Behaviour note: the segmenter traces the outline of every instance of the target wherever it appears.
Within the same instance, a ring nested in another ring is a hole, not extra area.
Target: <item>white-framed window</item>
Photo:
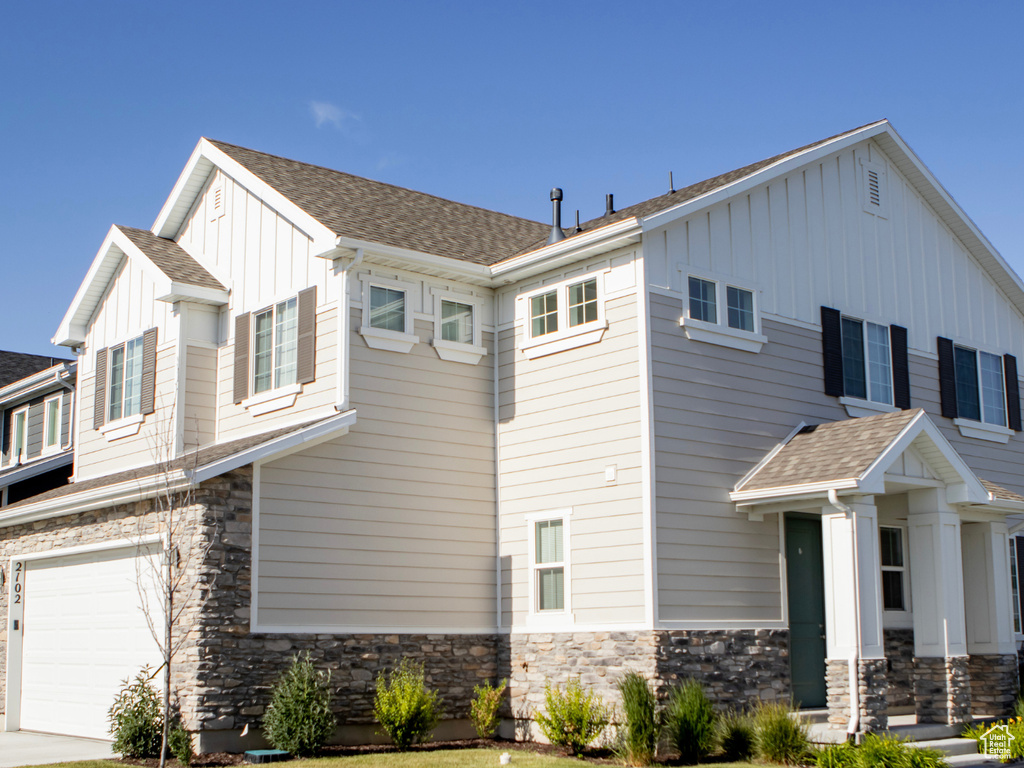
[[[368,346],[379,349],[408,353],[419,340],[414,334],[415,321],[412,301],[416,287],[412,284],[373,275],[364,275],[362,291],[363,317],[360,332]]]
[[[1011,590],[1014,633],[1021,634],[1024,630],[1022,627],[1022,621],[1020,601],[1021,594],[1020,583],[1020,572],[1017,557],[1017,538],[1013,536],[1009,536],[1009,545],[1010,581]]]
[[[488,352],[482,344],[482,321],[483,303],[479,298],[439,289],[432,289],[435,310],[434,325],[434,336],[431,343],[440,358],[444,360],[472,364],[476,364]]]
[[[28,453],[28,423],[29,407],[25,407],[12,411],[10,424],[11,436],[10,440],[9,463],[14,464],[24,463],[27,459]]]
[[[1001,356],[955,344],[953,348],[956,386],[957,414],[958,418],[1004,427],[1006,426],[1006,396],[1005,392],[1003,360]]]
[[[441,298],[440,303],[440,312],[441,316],[440,327],[442,340],[455,343],[472,344],[476,341],[475,331],[476,325],[476,310],[475,305],[452,299]]]
[[[61,403],[61,395],[44,400],[43,448],[43,454],[58,452],[61,446],[61,418],[62,414]]]
[[[844,316],[841,320],[841,334],[843,369],[843,390],[845,396],[893,406],[893,385],[889,327],[860,319]]]
[[[141,414],[142,398],[143,350],[143,336],[140,336],[108,349],[108,357],[107,423],[125,418]]]
[[[576,277],[532,291],[520,297],[524,303],[523,313],[525,317],[522,349],[527,356],[532,358],[600,341],[607,326],[604,308],[603,281],[601,274],[592,274],[581,277]]]
[[[570,520],[571,508],[550,512],[527,515],[530,574],[530,590],[529,611],[531,618],[538,620],[553,619],[564,621],[571,615]]]
[[[757,353],[767,339],[761,334],[757,291],[749,286],[738,285],[732,280],[696,274],[687,274],[685,310],[680,322],[688,338]]]
[[[893,526],[879,526],[883,610],[887,612],[906,612],[909,606],[908,593],[906,586],[906,565],[903,528]]]
[[[251,352],[252,370],[252,394],[256,395],[297,384],[298,344],[298,302],[295,296],[252,314],[252,348]]]

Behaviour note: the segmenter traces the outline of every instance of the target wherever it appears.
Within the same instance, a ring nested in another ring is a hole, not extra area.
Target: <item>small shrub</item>
[[[700,683],[694,680],[686,680],[680,685],[672,689],[665,714],[666,726],[670,746],[679,753],[681,760],[686,763],[697,763],[714,749],[715,735],[715,714],[712,705]]]
[[[152,684],[149,668],[145,667],[137,675],[134,682],[122,681],[122,687],[108,711],[109,731],[114,738],[112,750],[128,758],[144,758],[159,756],[162,737],[161,705],[158,694]]]
[[[730,713],[719,719],[718,736],[719,745],[726,760],[732,762],[748,762],[754,752],[754,729],[752,721],[747,715],[740,713]]]
[[[616,683],[623,702],[624,723],[619,728],[617,752],[624,762],[631,766],[646,766],[651,764],[655,758],[660,727],[660,721],[656,699],[645,678],[635,671],[629,671]]]
[[[384,732],[400,750],[404,751],[413,744],[427,738],[439,720],[441,702],[436,691],[427,690],[422,662],[414,662],[404,657],[398,667],[389,676],[382,672],[376,682],[376,691],[374,703],[374,714]]]
[[[793,708],[783,703],[762,703],[756,708],[754,716],[755,738],[755,751],[758,757],[768,762],[787,764],[795,764],[803,761],[808,757],[809,743],[806,726],[796,718]]]
[[[178,761],[182,766],[191,766],[194,755],[192,740],[192,735],[177,721],[170,731],[168,741],[168,748],[171,753]]]
[[[855,746],[849,742],[826,745],[815,754],[815,765],[819,768],[857,768],[858,755]]]
[[[579,677],[574,677],[569,679],[564,692],[557,687],[553,688],[548,682],[545,687],[545,697],[546,713],[536,713],[535,719],[543,735],[553,744],[564,748],[573,754],[580,755],[584,750],[604,729],[608,723],[608,713],[598,697],[583,690]]]
[[[492,688],[490,682],[474,687],[474,697],[470,705],[470,719],[477,733],[480,738],[490,738],[497,729],[500,721],[498,714],[507,685],[507,678]]]
[[[307,756],[315,754],[333,734],[336,726],[336,718],[331,709],[330,672],[316,670],[308,652],[303,656],[294,656],[290,667],[274,686],[269,705],[263,719],[264,735],[274,748],[287,751],[297,756]]]
[[[1006,762],[1016,761],[1024,759],[1024,719],[1014,717],[1008,720],[1002,720],[994,722],[980,723],[969,725],[961,733],[962,738],[972,738],[979,742],[979,751],[983,751],[984,745],[980,740],[991,728],[1004,725],[1008,727],[1010,735],[1014,737],[1010,742],[1009,749],[1010,753],[1009,758],[1001,761]]]
[[[907,747],[907,764],[908,768],[949,768],[949,763],[946,761],[944,753],[937,749],[927,748],[913,748]]]

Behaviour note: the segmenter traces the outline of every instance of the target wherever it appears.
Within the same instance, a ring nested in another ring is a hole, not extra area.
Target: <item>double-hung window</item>
[[[884,611],[907,611],[905,576],[906,570],[903,541],[903,529],[897,527],[879,526],[880,544],[883,607]]]
[[[963,435],[1006,443],[1012,431],[1021,431],[1021,411],[1016,359],[1013,355],[999,355],[958,344],[947,338],[939,337],[937,341],[939,368],[941,411],[943,416],[953,419]]]
[[[897,325],[885,325],[862,319],[844,315],[839,310],[822,306],[821,313],[824,389],[826,394],[838,397],[851,416],[862,416],[895,409],[911,408],[907,334],[907,329]]]
[[[539,620],[549,617],[558,617],[559,622],[571,615],[570,537],[569,532],[570,509],[560,511],[527,515],[530,574],[530,615]]]
[[[1018,634],[1024,632],[1022,625],[1021,598],[1022,594],[1020,582],[1020,564],[1018,560],[1018,554],[1017,537],[1011,536],[1009,540],[1010,583],[1011,591],[1014,632]]]
[[[607,326],[604,314],[604,303],[600,276],[592,276],[581,279],[573,279],[537,290],[525,297],[526,309],[526,321],[522,348],[528,357],[536,357],[600,341]]]
[[[253,382],[253,395],[297,383],[298,335],[297,298],[293,297],[253,315],[253,346],[252,350]]]
[[[44,409],[43,452],[48,454],[60,450],[61,432],[61,396],[45,399]]]
[[[15,464],[22,463],[27,459],[28,449],[28,415],[29,409],[26,407],[12,412],[11,419],[10,463]]]
[[[680,321],[688,338],[757,353],[766,340],[760,333],[754,290],[732,284],[727,280],[712,279],[696,275],[689,275],[686,282],[687,298],[685,306],[686,310]]]
[[[890,349],[889,328],[875,323],[843,316],[842,321],[842,347],[844,392],[846,396],[889,405],[893,404],[892,370]]]
[[[144,337],[140,336],[122,344],[109,348],[108,397],[108,423],[142,413],[142,384]]]

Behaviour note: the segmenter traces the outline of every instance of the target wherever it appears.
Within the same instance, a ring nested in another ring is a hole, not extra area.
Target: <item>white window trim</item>
[[[722,276],[693,271],[684,271],[683,288],[683,312],[679,322],[688,339],[723,346],[757,354],[768,340],[762,333],[760,302],[760,291],[753,286]],[[717,322],[713,323],[690,317],[689,277],[712,283],[715,287],[715,305]],[[733,328],[728,325],[727,287],[749,292],[752,296],[754,328],[753,332]]]
[[[866,324],[870,323],[885,328],[887,335],[887,341],[889,373],[889,390],[895,402],[894,363],[892,353],[892,344],[890,324],[863,317],[841,314],[840,327],[843,319],[861,323],[862,329],[862,340],[864,367],[865,385],[868,396],[864,399],[845,395],[839,398],[840,404],[844,406],[850,417],[860,417],[894,412],[900,409],[891,404],[870,399],[870,371],[869,342]],[[844,390],[845,388],[845,357],[843,362]],[[840,330],[840,344],[842,341],[842,330]]]
[[[42,447],[41,456],[47,456],[61,452],[62,446],[62,395],[59,394],[54,396],[46,398],[43,404],[43,420]],[[56,403],[57,435],[57,439],[55,444],[51,446],[46,446],[46,440],[48,432],[48,425],[47,420],[49,408],[51,403]]]
[[[1015,432],[1007,427],[957,417],[953,421],[963,436],[1004,444],[1008,443],[1009,439]]]
[[[362,324],[358,331],[368,346],[372,348],[408,354],[420,340],[414,333],[415,319],[411,299],[416,288],[413,284],[365,274],[362,278]],[[405,297],[405,330],[401,332],[372,327],[370,323],[371,306],[370,301],[370,291],[373,286],[402,291]]]
[[[909,543],[908,526],[901,524],[884,523],[880,522],[878,525],[879,533],[882,528],[891,528],[900,531],[901,547],[903,558],[903,566],[885,566],[881,564],[881,555],[879,551],[879,572],[888,571],[900,571],[903,575],[903,586],[904,610],[884,610],[884,594],[882,594],[881,577],[879,587],[883,611],[883,627],[887,629],[894,629],[913,628],[913,618],[909,560]]]
[[[111,442],[126,437],[138,434],[141,426],[145,419],[144,414],[135,414],[105,423],[98,429],[108,442]]]
[[[519,296],[522,337],[520,348],[527,358],[531,359],[595,343],[600,342],[608,326],[605,311],[604,277],[608,269],[587,274],[574,276],[556,283],[548,284]],[[570,287],[592,279],[596,279],[597,299],[597,319],[570,328],[568,309],[568,291]],[[532,337],[531,303],[534,297],[556,291],[558,330],[538,337]]]
[[[955,356],[957,348],[973,352],[975,356],[975,365],[977,373],[977,382],[979,402],[979,409],[982,419],[977,421],[960,417],[953,419],[953,423],[957,426],[962,436],[1003,444],[1008,443],[1009,438],[1016,433],[1005,424],[1001,425],[993,424],[984,421],[984,400],[980,357],[980,353],[984,352],[1000,359],[1000,373],[1002,384],[1003,408],[1004,420],[1008,420],[1009,414],[1005,373],[1003,366],[1004,357],[1001,353],[953,341],[955,370]],[[959,412],[959,396],[957,404]]]
[[[838,403],[844,407],[848,415],[852,418],[862,417],[895,412],[901,410],[893,405],[847,396],[838,397]]]
[[[127,362],[127,343],[137,340],[142,347],[144,359],[144,333],[126,338],[119,342],[112,344],[107,347],[104,417],[104,424],[100,431],[104,432],[105,428],[115,429],[119,426],[125,426],[129,427],[136,423],[136,418],[140,424],[145,419],[143,414],[122,415],[119,419],[109,420],[111,400],[111,390],[113,382],[111,376],[113,350],[119,347],[124,347],[125,363]],[[122,414],[124,409],[124,378],[122,378]],[[141,380],[144,361],[140,366],[140,409],[141,407]],[[134,434],[138,432],[137,428],[128,434]],[[117,439],[107,437],[108,440]]]
[[[11,431],[10,442],[10,451],[7,465],[14,466],[27,463],[28,457],[29,405],[12,410],[9,425]],[[16,433],[15,426],[15,420],[19,414],[24,414],[25,423],[24,434],[24,452],[20,450],[16,451],[14,442]]]
[[[268,390],[253,396],[242,401],[241,405],[249,411],[252,415],[256,416],[290,407],[296,402],[298,394],[302,392],[302,385],[297,383]]]
[[[1021,614],[1019,597],[1021,585],[1021,563],[1017,562],[1016,536],[1012,534],[1008,536],[1009,554],[1008,566],[1013,565],[1010,575],[1011,579],[1010,590],[1012,606],[1011,620],[1016,638],[1020,640],[1024,634],[1024,618]],[[1016,588],[1017,594],[1014,594]]]
[[[543,512],[531,513],[524,516],[527,527],[528,612],[527,623],[530,627],[559,626],[567,626],[575,623],[575,617],[572,612],[571,533],[570,522],[573,510],[568,508]],[[537,607],[538,598],[537,593],[538,588],[537,571],[545,565],[536,563],[536,523],[552,520],[561,520],[563,525],[563,590],[564,594],[563,611],[539,611]]]
[[[291,293],[287,295],[276,298],[267,305],[250,312],[249,319],[249,379],[248,390],[252,393],[255,389],[255,371],[256,317],[270,311],[272,316],[271,329],[271,363],[270,368],[271,384],[270,388],[243,401],[243,405],[255,401],[259,403],[284,395],[286,389],[289,393],[296,386],[301,393],[301,384],[288,384],[278,387],[273,385],[276,376],[277,354],[277,306],[294,299],[296,303],[296,321],[298,321],[298,293]],[[296,332],[296,354],[298,349],[298,332]]]
[[[433,289],[431,291],[434,303],[434,335],[430,342],[440,359],[474,365],[488,353],[482,342],[482,315],[483,303],[476,297]],[[441,338],[442,321],[442,304],[445,300],[473,306],[473,343],[465,343],[448,341]]]

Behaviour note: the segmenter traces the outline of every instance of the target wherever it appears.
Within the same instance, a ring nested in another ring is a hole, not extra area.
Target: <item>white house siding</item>
[[[415,329],[422,341],[407,354],[369,348],[354,329],[351,338],[351,401],[359,420],[347,435],[261,466],[259,487],[257,624],[261,627],[320,628],[337,631],[378,630],[493,631],[495,584],[493,372],[490,354],[476,365],[442,361],[428,342],[433,324],[420,320]],[[493,336],[487,332],[483,341],[492,350]],[[352,310],[353,330],[362,313]]]
[[[526,631],[539,628],[529,617],[529,566],[527,514],[572,509],[567,550],[571,565],[570,608],[577,626],[632,624],[644,621],[645,612],[641,434],[641,386],[633,253],[611,262],[613,270],[605,275],[606,307],[608,329],[600,342],[529,360],[520,350],[521,328],[505,327],[499,336],[499,456],[501,604],[503,626]],[[565,274],[518,289],[517,293],[569,276]],[[617,467],[617,480],[605,481],[606,467]],[[561,620],[559,630],[569,630],[573,625]],[[587,267],[571,274],[586,274]]]
[[[886,324],[906,326],[910,348],[936,353],[936,336],[941,335],[972,346],[1024,357],[1020,315],[951,231],[873,142],[865,142],[645,235],[644,256],[651,285],[684,292],[688,273],[733,279],[757,291],[762,312],[818,325],[821,304],[834,307],[849,315]],[[888,215],[884,218],[863,212],[860,196],[860,158],[887,164]]]

